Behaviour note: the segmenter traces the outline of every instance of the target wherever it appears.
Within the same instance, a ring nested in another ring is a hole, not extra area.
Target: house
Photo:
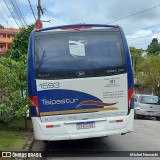
[[[8,28],[4,28],[1,24],[0,27],[0,54],[1,56],[5,56],[5,51],[9,49],[10,49],[11,45],[12,42],[17,33],[20,32],[20,29]]]

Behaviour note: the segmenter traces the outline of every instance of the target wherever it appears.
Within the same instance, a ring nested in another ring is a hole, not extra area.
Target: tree
[[[155,56],[159,55],[160,51],[160,44],[158,43],[158,39],[157,38],[153,38],[151,44],[150,42],[150,46],[149,44],[147,49],[148,55],[155,55]]]
[[[137,69],[138,67],[141,63],[143,59],[142,54],[144,51],[143,49],[137,49],[134,47],[130,47],[130,49],[131,55],[134,61],[134,72],[136,77],[137,75],[138,70]]]
[[[5,123],[3,124],[5,124],[9,123],[13,118],[18,117],[27,117],[25,116],[27,109],[27,107],[26,107],[28,103],[27,97],[27,93],[23,92],[27,90],[26,85],[27,87],[25,79],[26,77],[25,73],[26,67],[25,63],[24,63],[26,58],[23,55],[23,59],[22,59],[18,62],[10,58],[8,58],[0,57],[0,74],[1,72],[0,81],[1,94],[0,103],[0,121]],[[23,91],[20,89],[23,88]],[[25,126],[26,128],[27,130],[27,126]]]
[[[29,25],[27,29],[23,28],[21,30],[16,36],[13,41],[11,45],[11,49],[6,51],[6,56],[15,60],[16,61],[18,61],[20,59],[21,55],[25,55],[27,54],[28,46],[29,37],[31,32],[34,28],[34,25]]]
[[[159,68],[160,60],[160,56],[156,56],[150,55],[151,56],[146,56],[143,61],[144,62],[140,64],[138,68],[139,72],[138,74],[138,78],[140,85],[146,88],[146,87],[150,89],[152,89],[154,95],[158,95],[158,93],[160,82],[160,66]]]
[[[27,54],[29,38],[31,32],[34,28],[34,25],[30,25],[27,29],[21,29],[21,30],[16,36],[13,41],[11,45],[11,49],[7,51],[6,52],[7,58],[1,57],[0,60],[0,74],[1,72],[0,83],[1,94],[0,105],[0,112],[2,120],[6,123],[13,117],[24,117],[25,119],[25,127],[27,130],[27,119],[25,115],[28,108],[25,106],[28,106],[27,84],[26,81],[26,68]]]

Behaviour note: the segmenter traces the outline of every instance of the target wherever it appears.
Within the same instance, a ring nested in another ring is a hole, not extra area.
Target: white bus
[[[123,134],[131,132],[133,129],[134,108],[133,103],[133,75],[130,54],[124,34],[122,30],[119,26],[88,24],[82,24],[78,25],[68,25],[35,30],[31,33],[28,54],[28,87],[30,102],[30,108],[33,125],[35,139],[49,141],[79,139],[101,137],[117,134]]]

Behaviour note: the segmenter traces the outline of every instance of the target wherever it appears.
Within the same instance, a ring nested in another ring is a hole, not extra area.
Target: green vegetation
[[[137,77],[141,86],[144,87],[146,87],[152,90],[154,95],[158,95],[159,91],[160,79],[160,56],[157,56],[151,55],[149,56],[145,56],[142,62],[139,66],[138,69],[139,72]]]
[[[14,119],[12,122],[7,125],[1,128],[4,130],[16,130],[14,131],[18,130],[22,130],[20,131],[24,130],[24,119],[22,118],[16,118],[18,119]],[[28,120],[28,129],[29,131],[32,130],[32,124],[31,120]]]
[[[32,136],[32,123],[30,119],[29,122],[29,129],[28,131],[24,131],[24,119],[22,118],[20,119],[16,119],[9,124],[4,127],[1,127],[0,130],[0,151],[9,151],[13,150],[14,151],[18,150],[19,151],[23,149],[28,141]]]
[[[27,90],[26,85],[27,87],[26,81],[26,77],[25,72],[26,68],[24,60],[22,60],[18,62],[15,61],[10,58],[6,58],[2,57],[0,59],[0,73],[1,71],[0,82],[1,93],[0,104],[0,121],[6,124],[16,117],[26,117],[25,115],[28,108],[26,107],[28,103],[26,91]],[[23,58],[25,59],[24,55]]]
[[[17,61],[21,60],[21,56],[23,55],[27,55],[28,51],[28,46],[29,38],[30,34],[34,28],[34,25],[30,25],[30,26],[27,27],[29,28],[22,28],[21,30],[16,36],[13,41],[11,45],[11,49],[7,51],[6,52],[7,57],[8,57],[16,61]]]
[[[141,63],[143,59],[142,53],[145,51],[142,49],[137,49],[134,47],[130,47],[130,51],[132,56],[134,59],[134,73],[136,77],[138,73],[138,67]]]
[[[144,54],[144,50],[140,49],[137,49],[133,47],[130,48],[131,55],[134,57],[134,75],[138,80],[138,84],[142,87],[152,90],[154,95],[158,95],[160,96],[160,58],[160,45],[157,38],[153,38],[152,42],[151,42],[146,51],[146,55],[142,55],[143,52]]]
[[[23,150],[23,149],[25,145],[32,136],[32,124],[31,120],[27,120],[26,113],[28,109],[28,96],[27,92],[26,71],[27,51],[29,39],[29,36],[34,27],[33,24],[26,29],[22,29],[20,33],[18,33],[11,46],[11,50],[8,50],[6,53],[7,57],[0,57],[0,74],[1,72],[0,81],[0,136],[0,151],[8,151],[12,150],[14,151],[19,150],[17,151]]]
[[[7,124],[15,118],[19,118],[22,117],[25,119],[24,124],[25,124],[24,128],[26,129],[28,128],[27,123],[26,112],[28,109],[28,96],[27,91],[26,74],[26,70],[27,52],[29,39],[29,35],[34,28],[33,24],[26,29],[21,29],[21,32],[18,33],[14,39],[12,44],[11,45],[11,49],[7,51],[6,52],[7,57],[6,58],[2,57],[0,57],[0,74],[1,72],[0,81],[1,96],[0,101],[0,125],[5,125]]]
[[[157,38],[153,38],[152,43],[151,41],[150,45],[148,45],[147,51],[148,55],[151,55],[158,56],[160,52],[160,43],[159,43]]]

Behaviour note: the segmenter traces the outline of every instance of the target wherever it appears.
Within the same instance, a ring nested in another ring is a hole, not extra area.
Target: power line
[[[141,38],[152,37],[150,36],[146,36],[142,37],[139,37],[127,38],[127,40],[133,40]]]
[[[15,3],[19,13],[20,17],[25,25],[27,26],[27,24],[24,17],[20,7],[19,2],[18,0],[15,0]]]
[[[25,28],[25,25],[22,19],[18,9],[16,5],[17,4],[12,1],[14,0],[10,0],[10,3],[13,10],[17,19],[18,19],[21,25],[21,26]]]
[[[9,25],[8,22],[8,21],[2,13],[1,11],[0,14],[3,20],[6,21],[6,24]],[[4,5],[3,7],[3,2],[0,1],[2,8],[5,9]],[[7,14],[6,9],[5,11],[6,16]]]
[[[140,43],[129,45],[130,46],[141,45],[145,44],[149,44],[149,41],[148,43],[146,42],[144,43]]]
[[[20,28],[24,27],[24,29],[27,25],[27,24],[21,10],[18,0],[13,0],[15,1],[11,0],[3,0],[7,8],[10,13],[10,14],[14,20],[17,26]]]
[[[154,28],[156,26],[160,25],[160,24],[157,24],[155,25],[144,27],[144,29]]]
[[[151,42],[148,40],[147,42],[145,41],[133,42],[131,43],[133,44],[138,44],[141,43],[139,44],[143,43]],[[132,42],[128,42],[130,43]]]
[[[146,30],[146,29],[153,28],[156,26],[160,25],[160,24],[152,25],[152,26],[147,26],[140,29],[139,30]],[[136,32],[136,31],[133,32],[130,32],[125,35],[128,35]],[[137,30],[138,31],[138,30]]]
[[[30,0],[28,0],[31,10],[35,20],[36,22],[36,19],[32,6],[30,2]]]
[[[142,38],[151,37],[155,35],[151,35],[149,36],[139,37],[127,38],[128,40],[132,40]]]
[[[3,2],[1,1],[0,0],[1,4],[1,5],[4,11],[6,16],[9,17],[7,11],[6,12],[6,7],[5,7]],[[12,23],[14,22],[10,21],[12,25],[12,27],[10,25],[8,21],[2,13],[1,11],[1,14],[4,18],[7,23],[7,25],[11,28],[15,25]]]
[[[10,0],[5,0],[6,2],[7,3],[8,3],[9,10],[12,16],[17,23],[15,23],[19,25],[19,28],[21,28],[22,24],[20,20],[19,22],[18,16],[17,18],[16,12],[13,7]]]
[[[6,20],[7,25],[11,28],[12,28],[8,23],[7,19],[5,18],[1,12],[0,11],[0,15],[5,22]]]
[[[147,36],[143,36],[143,37],[130,37],[130,38],[127,38],[128,40],[133,40],[138,38],[139,39],[139,38],[153,37],[154,35],[147,35]],[[148,26],[148,27],[144,27],[143,29],[145,29],[145,28],[152,28],[154,27],[160,25],[160,24],[156,24],[156,25]],[[132,33],[135,33],[135,32],[132,32]],[[126,35],[129,35],[129,34],[126,34]],[[141,28],[140,30],[142,30]],[[131,34],[131,33],[130,33]]]
[[[136,16],[135,15],[143,13],[156,8],[160,6],[160,3],[159,5],[149,8],[145,10],[143,10],[139,12],[134,13],[127,16],[125,16],[121,18],[114,20],[106,24],[109,24],[122,20],[132,16]]]
[[[7,0],[4,0],[5,5],[7,6],[8,10],[10,13],[15,22],[20,29],[21,27],[21,26],[19,22],[18,22],[16,18],[13,10],[11,6],[10,7],[10,3],[9,5]]]

